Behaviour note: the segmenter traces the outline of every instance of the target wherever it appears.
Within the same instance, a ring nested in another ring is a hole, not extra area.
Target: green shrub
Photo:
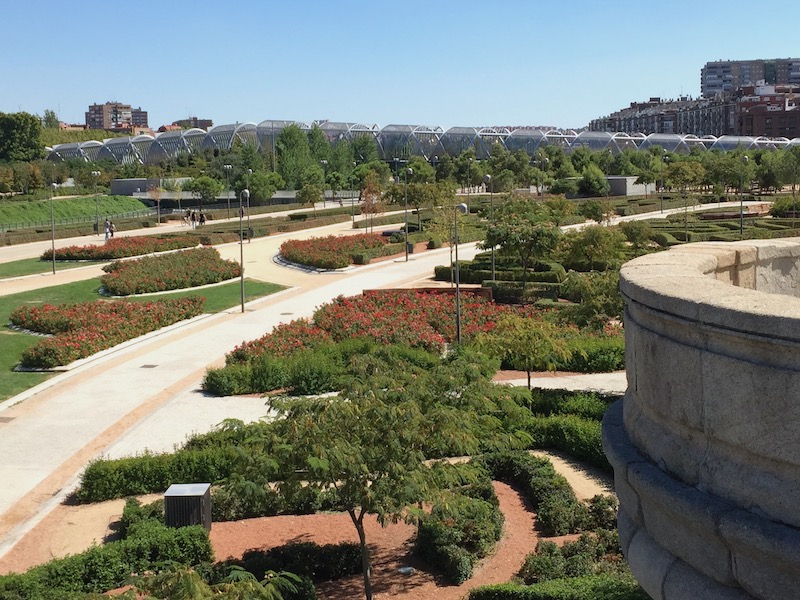
[[[200,450],[183,451],[170,454],[145,454],[140,456],[111,460],[98,460],[90,463],[81,476],[81,483],[75,495],[78,502],[97,502],[117,498],[165,491],[173,483],[191,481],[202,481],[214,483],[228,477],[238,454],[232,446]]]
[[[187,565],[195,565],[212,559],[212,551],[206,530],[199,526],[186,527],[175,529],[166,527],[151,520],[142,523],[127,539],[93,547],[83,553],[55,560],[30,570],[24,574],[0,577],[0,597],[38,600],[43,597],[42,590],[58,590],[62,592],[102,592],[122,586],[133,573],[141,573],[156,569],[158,565],[171,562]]]
[[[535,553],[528,554],[518,575],[523,582],[527,585],[553,579],[563,578],[566,574],[567,562],[562,554],[560,549],[554,542],[548,541],[542,541],[537,544]]]
[[[568,344],[572,354],[571,359],[560,367],[564,370],[586,373],[611,372],[625,369],[625,342],[623,336],[615,336],[585,335],[570,339]]]
[[[534,417],[526,423],[526,431],[534,439],[534,447],[543,448],[551,448],[563,451],[578,460],[584,461],[610,472],[611,468],[602,448],[602,441],[601,422],[586,419],[573,415],[553,415],[544,417]]]
[[[254,358],[250,364],[251,374],[250,386],[249,387],[252,393],[264,393],[282,388],[287,385],[288,377],[288,369],[285,361],[280,359],[274,358],[267,354],[263,354]]]
[[[467,600],[650,600],[649,596],[640,587],[632,576],[623,577],[604,575],[591,575],[586,577],[555,579],[528,586],[506,584],[483,586],[471,589]]]
[[[427,243],[427,247],[429,250],[441,248],[443,244],[441,238],[437,236],[431,236]]]
[[[310,395],[334,391],[339,389],[340,378],[344,375],[344,367],[337,359],[333,350],[328,346],[299,351],[289,360],[286,382],[287,386],[294,395]]]
[[[321,545],[310,542],[292,543],[266,550],[251,550],[244,553],[240,562],[236,561],[259,580],[263,579],[266,571],[286,571],[302,576],[308,576],[313,582],[331,581],[361,573],[361,554],[359,544],[351,542]]]
[[[449,497],[446,502],[435,505],[430,513],[420,521],[416,545],[418,554],[430,564],[439,566],[447,579],[459,585],[471,576],[473,566],[478,559],[484,557],[490,553],[502,533],[503,517],[497,506],[497,502],[492,489],[491,494],[494,502],[458,494]],[[479,487],[472,490],[472,494],[481,495],[487,493],[488,489]]]
[[[205,391],[216,396],[228,396],[252,393],[254,376],[250,363],[233,363],[220,368],[209,368],[201,384],[201,388]]]
[[[125,539],[134,526],[142,522],[153,519],[160,523],[164,523],[164,500],[161,499],[147,505],[143,506],[139,500],[135,498],[127,498],[120,520],[119,533],[121,538]]]

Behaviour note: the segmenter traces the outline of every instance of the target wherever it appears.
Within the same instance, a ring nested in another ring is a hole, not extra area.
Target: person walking
[[[111,223],[110,221],[109,227],[110,237],[113,238],[116,230],[116,228],[112,221]]]
[[[111,223],[107,217],[105,220],[104,227],[105,237],[105,241],[108,241],[109,237],[112,236],[111,229]]]
[[[191,225],[192,229],[195,229],[197,225],[197,215],[193,210],[191,213]]]
[[[202,211],[200,211],[199,216],[199,225],[201,226],[205,224],[206,220],[206,216],[204,212]]]

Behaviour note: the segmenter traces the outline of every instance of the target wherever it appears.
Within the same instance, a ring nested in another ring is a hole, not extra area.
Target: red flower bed
[[[359,235],[335,236],[330,236],[319,238],[312,238],[305,240],[288,240],[281,245],[280,253],[285,259],[295,263],[325,269],[332,269],[343,268],[352,263],[352,254],[380,247],[388,243],[388,239],[379,234],[357,234]]]
[[[266,352],[284,357],[291,350],[307,347],[329,339],[335,341],[356,337],[369,337],[385,344],[403,344],[435,351],[443,351],[444,343],[455,341],[455,296],[450,294],[437,294],[418,292],[412,290],[374,291],[367,295],[348,297],[341,296],[317,309],[311,323],[296,321],[254,341],[246,342],[227,355],[227,363],[242,362]],[[461,305],[462,317],[462,339],[468,339],[481,332],[491,330],[499,315],[519,309],[505,305],[497,305],[482,298],[468,293],[463,293]],[[321,336],[315,343],[315,336]]]
[[[255,340],[243,343],[226,356],[226,363],[235,363],[246,362],[251,358],[267,353],[272,356],[281,357],[286,357],[299,350],[315,347],[331,340],[330,335],[326,332],[313,324],[305,320],[296,320],[276,326],[271,333]]]
[[[198,242],[197,237],[184,235],[177,236],[140,236],[113,238],[101,245],[72,246],[56,250],[56,261],[82,260],[111,260],[197,246]],[[47,250],[41,255],[41,260],[52,260],[52,250]]]
[[[21,366],[32,368],[49,368],[67,364],[136,337],[182,320],[191,318],[202,313],[204,298],[191,296],[190,298],[162,300],[146,303],[119,301],[115,302],[99,301],[70,305],[45,305],[38,307],[20,307],[9,316],[12,324],[33,331],[52,334],[24,352],[21,357]]]
[[[238,277],[241,273],[239,264],[233,261],[222,260],[216,248],[197,248],[179,252],[147,257],[135,260],[114,262],[102,268],[107,274],[101,277],[101,284],[107,293],[120,296],[189,288],[219,282]]]

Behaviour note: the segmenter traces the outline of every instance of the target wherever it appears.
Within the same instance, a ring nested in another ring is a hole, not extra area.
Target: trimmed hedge
[[[490,553],[501,536],[504,518],[495,502],[456,494],[443,503],[435,505],[430,514],[423,517],[420,522],[416,542],[417,553],[426,561],[439,567],[447,579],[456,584],[462,583],[471,577],[475,563]]]
[[[613,336],[582,336],[569,339],[568,346],[572,353],[570,360],[559,366],[561,370],[585,373],[596,373],[617,371],[625,369],[625,343],[623,335]]]
[[[319,545],[311,542],[297,542],[265,550],[250,550],[244,553],[241,560],[225,561],[223,565],[239,565],[254,575],[259,581],[264,578],[266,571],[287,571],[297,575],[309,577],[313,582],[331,581],[362,573],[362,562],[359,544],[352,542],[345,542],[334,544]]]
[[[540,417],[536,416],[527,423],[526,431],[534,440],[533,447],[542,448],[553,448],[564,452],[578,460],[584,461],[608,472],[612,472],[611,467],[603,451],[602,444],[602,427],[599,421],[584,419],[575,415],[554,415],[546,417]]]
[[[587,522],[588,509],[579,502],[566,478],[556,472],[548,458],[532,456],[524,452],[488,453],[480,458],[478,462],[485,465],[494,478],[507,482],[521,490],[528,498],[537,514],[544,535],[549,536],[563,535],[577,531]]]
[[[630,576],[623,578],[607,575],[593,575],[589,576],[559,579],[528,586],[512,584],[506,584],[483,586],[470,590],[468,600],[627,600],[650,600],[649,596],[641,589],[636,581]]]
[[[81,477],[81,484],[75,494],[76,500],[83,503],[98,502],[116,498],[165,491],[172,483],[190,481],[218,482],[228,476],[237,457],[237,453],[234,447],[225,447],[202,450],[186,450],[169,454],[150,454],[113,460],[96,460],[86,468]]]
[[[20,575],[16,574],[0,577],[0,597],[24,600],[40,600],[53,590],[64,592],[102,592],[119,587],[128,581],[133,573],[142,573],[153,570],[165,563],[172,562],[189,565],[195,565],[212,559],[212,550],[206,530],[199,526],[168,528],[153,521],[137,528],[136,533],[124,540],[93,547],[83,553],[51,561]]]

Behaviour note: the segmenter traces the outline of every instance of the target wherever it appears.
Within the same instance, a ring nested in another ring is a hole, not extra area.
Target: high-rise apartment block
[[[85,115],[87,128],[92,129],[117,130],[123,130],[137,128],[148,128],[148,113],[140,108],[133,109],[130,105],[126,105],[118,102],[107,102],[101,105],[95,104],[91,105]]]
[[[706,63],[701,70],[701,95],[708,98],[730,93],[741,87],[748,85],[754,85],[761,81],[771,85],[800,85],[800,58],[789,58],[785,59],[716,61]]]

